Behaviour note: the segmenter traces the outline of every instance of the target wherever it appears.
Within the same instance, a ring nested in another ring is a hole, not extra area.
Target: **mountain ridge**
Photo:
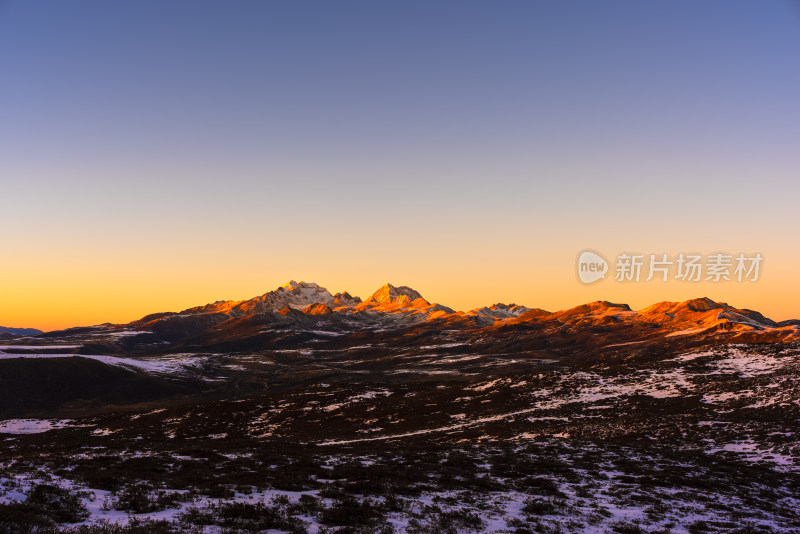
[[[681,344],[723,339],[727,342],[778,342],[800,340],[800,320],[774,321],[756,311],[736,307],[704,297],[675,302],[665,300],[635,311],[627,304],[599,300],[555,312],[513,304],[498,303],[464,312],[425,299],[422,294],[409,286],[385,283],[365,300],[346,292],[332,293],[316,283],[291,280],[273,290],[247,300],[223,300],[174,312],[153,313],[126,324],[108,324],[46,333],[47,338],[86,342],[81,350],[116,352],[123,354],[208,349],[233,350],[288,346],[337,337],[338,346],[346,345],[345,340],[367,337],[391,337],[413,327],[429,337],[448,331],[467,337],[471,344],[494,343],[485,350],[491,352],[511,343],[515,350],[538,350],[567,342],[592,350],[634,342]]]
[[[583,323],[592,322],[603,324],[628,320],[636,322],[656,323],[673,327],[676,331],[688,325],[705,328],[744,329],[786,328],[800,325],[800,320],[773,321],[757,311],[739,308],[704,297],[695,298],[684,301],[662,301],[635,311],[628,304],[597,301],[554,312],[513,304],[497,303],[463,312],[426,300],[418,291],[408,286],[385,283],[364,301],[345,292],[333,294],[319,284],[292,280],[276,289],[254,298],[241,301],[221,301],[183,310],[180,314],[207,314],[220,313],[232,316],[246,316],[259,313],[280,313],[284,316],[286,307],[306,314],[327,315],[331,313],[357,314],[362,313],[400,315],[412,322],[438,319],[455,314],[474,317],[485,326],[506,321],[513,323],[536,321],[547,318],[566,323]]]
[[[43,333],[43,331],[38,329],[32,328],[24,328],[8,327],[0,326],[0,334],[21,335],[35,335]]]

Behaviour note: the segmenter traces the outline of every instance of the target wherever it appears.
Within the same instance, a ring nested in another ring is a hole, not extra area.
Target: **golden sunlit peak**
[[[386,283],[375,292],[367,301],[364,306],[371,304],[389,304],[394,303],[405,304],[420,299],[424,300],[418,292],[407,286],[394,286],[390,283]]]
[[[304,283],[303,281],[299,282],[299,283],[293,280],[290,280],[290,281],[286,283],[281,286],[284,290],[291,291],[305,284]]]

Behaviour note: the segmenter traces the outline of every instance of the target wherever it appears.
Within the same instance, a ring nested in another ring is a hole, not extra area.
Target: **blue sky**
[[[764,250],[787,274],[800,267],[797,252],[787,244],[796,239],[800,125],[800,9],[797,2],[230,2],[0,1],[0,177],[8,203],[0,217],[6,231],[5,279],[18,299],[44,289],[68,303],[74,294],[93,295],[97,318],[111,309],[102,306],[104,272],[123,273],[142,302],[125,313],[136,316],[147,297],[168,308],[196,304],[214,298],[243,298],[300,277],[361,293],[386,281],[423,285],[435,299],[457,307],[477,306],[497,292],[497,277],[509,281],[527,305],[559,307],[558,296],[540,286],[553,273],[536,270],[541,258],[569,258],[586,245],[615,253],[636,247],[645,252]],[[759,295],[776,289],[761,286],[740,298],[778,316],[793,312]],[[596,296],[565,285],[562,307]],[[605,297],[633,300],[626,290],[608,286]],[[486,256],[514,257],[514,266],[486,263]],[[245,269],[232,263],[237,256],[260,266]],[[641,299],[672,296],[662,289]],[[397,260],[404,253],[427,261]]]

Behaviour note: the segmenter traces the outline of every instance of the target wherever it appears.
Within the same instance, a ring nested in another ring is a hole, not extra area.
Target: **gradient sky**
[[[335,292],[345,290],[364,298],[386,281],[413,286],[427,298],[461,310],[509,300],[554,311],[597,299],[626,302],[636,309],[658,301],[707,296],[780,319],[800,316],[800,209],[800,4],[786,1],[386,2],[0,1],[0,224],[0,325],[48,329],[104,322],[127,322],[151,312],[177,310],[215,300],[251,298],[292,279],[316,282]],[[760,252],[765,258],[759,283],[579,283],[575,273],[575,256],[588,247],[613,258],[619,253]]]

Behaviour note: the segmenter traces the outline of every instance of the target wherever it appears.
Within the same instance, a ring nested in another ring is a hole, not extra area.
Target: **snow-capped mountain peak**
[[[407,286],[397,286],[387,283],[379,289],[364,302],[355,307],[355,311],[365,311],[403,315],[410,321],[417,321],[426,320],[454,313],[452,309],[436,304],[432,304],[423,298],[419,292]]]
[[[320,302],[323,300],[333,299],[333,295],[324,288],[315,283],[297,282],[293,280],[276,289],[273,293],[284,292],[288,292],[299,297],[312,300],[310,303]]]
[[[254,298],[241,301],[223,301],[187,310],[181,313],[224,313],[234,316],[242,316],[257,313],[278,312],[286,308],[301,310],[315,304],[321,304],[331,307],[337,307],[342,306],[343,299],[335,297],[325,288],[315,283],[299,282],[292,280],[274,290]],[[354,305],[357,301],[348,295],[349,300],[345,300],[345,305]]]
[[[299,282],[292,280],[275,290],[245,302],[241,304],[242,311],[248,312],[255,311],[278,311],[286,307],[294,309],[303,309],[311,305],[320,303],[329,306],[334,304],[334,296],[325,288],[315,283]],[[253,306],[257,310],[252,310]]]
[[[422,298],[421,294],[408,286],[397,286],[387,283],[376,291],[366,302],[384,305],[388,304],[403,303],[409,303]]]

